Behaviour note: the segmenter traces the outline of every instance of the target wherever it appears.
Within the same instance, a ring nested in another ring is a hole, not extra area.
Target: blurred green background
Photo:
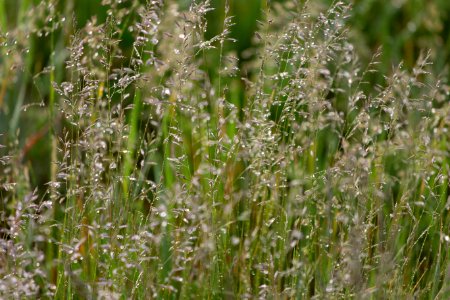
[[[61,82],[65,78],[64,62],[68,55],[67,47],[70,43],[70,36],[90,20],[97,19],[98,24],[103,22],[107,16],[107,11],[101,0],[67,0],[53,1],[55,12],[67,20],[52,34],[46,35],[45,32],[34,32],[30,24],[51,15],[45,3],[50,1],[32,0],[0,0],[0,21],[2,45],[0,65],[0,144],[16,144],[22,156],[22,162],[30,166],[31,181],[42,187],[49,179],[49,144],[48,111],[38,108],[49,104],[50,65],[54,65],[54,81]],[[450,56],[450,0],[355,0],[352,4],[351,17],[347,20],[351,39],[362,59],[362,65],[367,64],[379,47],[383,48],[378,67],[383,74],[387,74],[402,60],[407,67],[412,67],[422,51],[430,50],[435,74],[447,74]],[[205,34],[208,39],[222,31],[226,2],[229,6],[229,15],[234,16],[231,36],[237,42],[225,45],[225,50],[235,53],[240,60],[240,65],[254,58],[250,55],[246,55],[246,50],[253,47],[253,38],[258,26],[257,20],[263,19],[268,9],[274,9],[284,1],[248,0],[212,0],[211,4],[215,9],[208,14],[208,29]],[[308,2],[318,10],[325,9],[334,1],[328,0],[313,0]],[[131,35],[125,31],[122,37],[122,47],[125,53],[131,48],[132,40]],[[181,9],[188,9],[190,0],[178,0]],[[17,32],[18,40],[10,40],[6,32]],[[215,73],[214,64],[210,64],[208,71],[213,77]],[[240,98],[245,97],[242,84],[238,93]],[[132,1],[122,1],[125,8]],[[53,20],[45,20],[51,25]],[[30,7],[36,8],[30,13]],[[15,55],[17,59],[8,59]],[[54,52],[52,56],[52,44]]]

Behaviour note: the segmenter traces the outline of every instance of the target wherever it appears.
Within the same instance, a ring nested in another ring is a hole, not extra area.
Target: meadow
[[[349,1],[179,0],[0,0],[0,299],[450,299],[450,97],[449,74],[450,46],[450,2],[446,0]]]

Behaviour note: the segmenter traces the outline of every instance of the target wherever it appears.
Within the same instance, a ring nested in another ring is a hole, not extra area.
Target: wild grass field
[[[448,79],[450,52],[450,2],[446,0],[285,1],[241,0],[187,1],[157,0],[0,0],[0,299],[450,299],[450,133],[450,88]]]

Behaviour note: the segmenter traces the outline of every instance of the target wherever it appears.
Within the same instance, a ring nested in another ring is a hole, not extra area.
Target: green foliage
[[[293,298],[356,299],[412,298],[447,299],[450,295],[449,143],[450,111],[448,76],[448,1],[354,1],[352,7],[337,1],[191,1],[88,0],[0,1],[0,253],[0,297],[8,299],[48,298],[63,299]]]

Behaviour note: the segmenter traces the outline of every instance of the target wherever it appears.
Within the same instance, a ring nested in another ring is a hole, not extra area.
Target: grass
[[[336,299],[447,299],[450,295],[449,143],[449,87],[445,67],[431,64],[438,54],[438,61],[446,61],[437,48],[419,52],[414,63],[409,47],[404,62],[387,69],[383,50],[372,53],[368,61],[360,41],[354,39],[359,24],[351,17],[364,11],[356,2],[354,8],[337,1],[329,6],[292,1],[258,4],[262,9],[250,47],[243,49],[239,19],[232,15],[244,8],[231,1],[213,13],[210,1],[198,1],[181,10],[175,1],[105,1],[96,15],[79,25],[76,18],[86,12],[61,10],[62,1],[21,1],[17,25],[7,27],[13,18],[6,15],[7,4],[0,2],[2,91],[0,102],[1,113],[8,122],[1,121],[0,176],[0,297],[8,299],[154,299],[203,298]],[[394,46],[389,51],[402,53]]]

